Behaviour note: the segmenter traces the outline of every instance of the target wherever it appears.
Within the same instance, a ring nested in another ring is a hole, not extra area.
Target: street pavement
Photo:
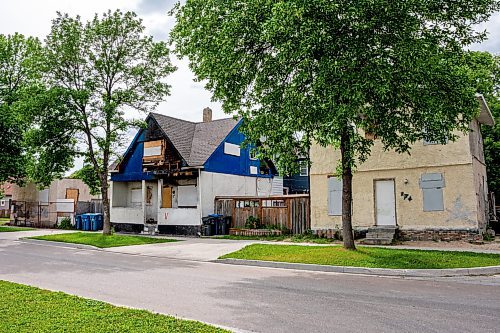
[[[163,258],[57,246],[22,243],[16,240],[15,235],[0,235],[0,279],[41,287],[126,306],[202,321],[244,332],[494,332],[500,331],[500,276],[482,277],[419,279],[385,278],[380,277],[228,265],[182,259]]]

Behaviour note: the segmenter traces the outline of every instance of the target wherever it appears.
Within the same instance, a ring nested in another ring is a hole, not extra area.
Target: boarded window
[[[443,191],[444,185],[444,179],[443,174],[439,173],[429,173],[425,174],[422,174],[420,181],[420,188],[422,189],[423,197],[423,210],[427,212],[430,211],[443,211],[444,209]]]
[[[342,180],[335,177],[328,177],[328,215],[335,216],[342,216]]]
[[[196,186],[192,185],[194,186],[179,186],[178,189],[178,206],[181,207],[197,207],[198,201],[198,194]]]
[[[225,142],[224,145],[224,153],[228,155],[239,156],[240,156],[240,146],[238,145]]]
[[[170,187],[163,187],[162,192],[162,208],[172,208],[172,188]]]
[[[142,203],[142,189],[132,189],[131,192],[131,202],[134,203]]]
[[[163,141],[161,140],[158,140],[154,141],[144,142],[144,157],[161,156],[162,154]]]

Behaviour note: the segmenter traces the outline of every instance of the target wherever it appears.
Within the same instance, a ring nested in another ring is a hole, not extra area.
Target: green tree
[[[46,39],[47,56],[49,68],[48,79],[51,86],[65,90],[70,104],[78,139],[85,148],[81,152],[93,167],[99,180],[104,210],[104,234],[110,234],[110,207],[108,191],[108,169],[110,160],[123,143],[124,133],[130,126],[136,126],[136,122],[125,117],[126,109],[146,112],[154,108],[169,95],[170,87],[165,81],[166,77],[176,69],[170,63],[168,46],[163,42],[154,42],[152,37],[144,35],[145,26],[133,11],[124,13],[118,10],[113,12],[109,11],[100,17],[97,15],[90,21],[83,23],[80,18],[58,13],[57,18],[53,20],[51,32]]]
[[[87,161],[82,168],[74,172],[69,178],[76,179],[81,179],[89,188],[92,195],[100,194],[100,186],[101,186],[99,178],[95,171],[95,168]]]
[[[14,105],[21,99],[22,91],[40,79],[41,74],[39,65],[42,51],[41,43],[36,38],[26,38],[22,35],[18,34],[12,35],[0,35],[0,142],[1,146],[0,153],[0,184],[7,180],[17,180],[24,179],[26,172],[25,166],[26,162],[26,158],[23,153],[23,136],[25,124],[23,124],[21,116],[15,110]]]
[[[67,168],[72,165],[72,155],[74,143],[71,131],[63,130],[60,126],[68,121],[65,98],[58,89],[49,89],[43,84],[44,62],[44,54],[42,45],[38,39],[17,34],[11,35],[0,35],[0,184],[7,180],[21,184],[28,179],[42,186],[47,186],[53,179],[61,176]]]
[[[484,95],[490,109],[495,120],[495,125],[491,127],[489,126],[482,126],[481,130],[483,135],[485,157],[489,190],[495,193],[498,200],[500,193],[500,55],[493,55],[487,52],[469,52],[467,60],[468,64],[475,75],[476,79],[478,92]]]
[[[469,123],[478,110],[471,72],[464,63],[464,46],[485,39],[485,33],[475,33],[472,25],[487,20],[500,5],[497,0],[428,1],[424,0],[390,1],[262,0],[187,0],[184,6],[177,5],[172,12],[178,22],[170,34],[178,54],[189,58],[191,68],[199,80],[205,81],[215,100],[221,101],[225,112],[238,114],[245,120],[243,129],[252,142],[264,136],[267,142],[260,147],[260,154],[278,158],[277,166],[282,170],[293,164],[297,153],[305,155],[311,141],[340,148],[342,158],[336,169],[343,182],[342,224],[344,247],[355,250],[351,220],[352,180],[354,167],[366,159],[374,143],[362,134],[367,131],[376,135],[386,148],[408,153],[412,143],[422,139],[445,142],[454,130],[468,131]]]

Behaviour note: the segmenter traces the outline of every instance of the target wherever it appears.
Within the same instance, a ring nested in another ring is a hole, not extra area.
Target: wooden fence
[[[259,197],[215,197],[215,212],[232,218],[232,228],[244,228],[247,220],[250,216],[259,217],[261,224],[276,226],[280,228],[286,228],[294,234],[301,234],[310,229],[310,210],[309,195],[289,195],[285,196]]]

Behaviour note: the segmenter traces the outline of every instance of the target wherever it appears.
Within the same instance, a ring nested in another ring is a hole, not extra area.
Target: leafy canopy
[[[363,132],[367,131],[377,136],[385,148],[407,153],[415,141],[423,139],[445,142],[455,130],[467,131],[470,122],[478,110],[472,73],[465,63],[465,46],[484,39],[485,33],[474,32],[473,25],[488,19],[492,12],[499,9],[499,0],[429,1],[425,0],[385,1],[362,0],[358,1],[296,0],[187,0],[184,6],[179,5],[172,11],[178,22],[170,35],[178,53],[189,58],[191,68],[199,80],[203,80],[215,99],[223,102],[224,112],[237,113],[246,120],[244,130],[252,142],[266,136],[266,144],[261,146],[261,153],[278,158],[278,169],[287,172],[296,159],[296,153],[306,154],[312,139],[323,145],[338,145],[342,135],[347,133],[350,141],[344,154],[348,163],[342,167],[351,167],[368,156],[373,141],[365,139]]]
[[[476,75],[477,89],[479,93],[483,94],[495,120],[495,125],[491,127],[489,126],[482,126],[481,130],[483,135],[484,150],[487,172],[488,184],[489,190],[494,192],[500,200],[500,55],[493,55],[487,52],[471,52],[468,56],[468,62],[469,66]]]
[[[137,123],[124,116],[127,108],[146,112],[152,109],[169,94],[170,86],[164,82],[165,77],[175,69],[171,64],[169,58],[169,51],[165,43],[153,41],[152,37],[144,35],[144,25],[134,12],[123,13],[118,10],[113,12],[109,11],[100,18],[97,14],[92,21],[83,23],[80,18],[59,13],[57,18],[53,20],[52,29],[46,40],[49,68],[49,82],[54,86],[65,89],[70,104],[73,109],[72,115],[79,141],[85,148],[81,151],[91,162],[100,178],[106,178],[110,155],[121,146],[124,132]]]
[[[67,124],[67,115],[66,102],[60,92],[49,88],[44,84],[45,60],[45,54],[42,45],[38,39],[17,34],[11,35],[0,35],[0,140],[1,144],[0,155],[0,183],[7,180],[20,183],[30,180],[43,186],[49,185],[53,178],[60,177],[73,163],[72,155],[74,143],[71,131],[62,130],[61,125]]]

